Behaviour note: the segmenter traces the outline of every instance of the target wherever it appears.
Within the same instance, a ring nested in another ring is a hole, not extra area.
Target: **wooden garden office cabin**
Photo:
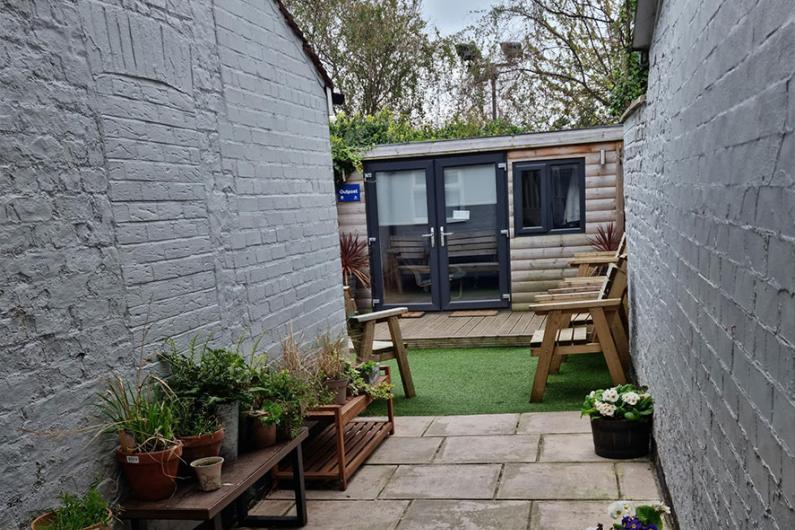
[[[621,160],[623,129],[619,126],[534,133],[521,135],[379,145],[365,154],[363,174],[353,174],[337,193],[340,233],[367,234],[373,290],[357,289],[358,301],[371,300],[375,309],[403,306],[424,311],[509,307],[524,311],[539,293],[557,285],[558,280],[576,273],[567,263],[575,253],[593,250],[589,240],[600,226],[613,221],[623,233],[623,190]]]

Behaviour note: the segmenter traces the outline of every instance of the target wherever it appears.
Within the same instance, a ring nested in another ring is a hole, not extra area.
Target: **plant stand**
[[[304,442],[304,476],[307,481],[337,480],[341,491],[345,491],[350,478],[366,460],[389,435],[394,434],[394,411],[392,398],[387,403],[388,421],[378,420],[352,421],[374,401],[369,395],[349,397],[344,405],[331,405],[321,406],[310,410],[307,415],[307,420],[329,424]],[[275,479],[293,479],[293,473],[291,467],[281,469],[277,468],[274,473]],[[390,368],[385,366],[381,368],[383,374],[378,380],[391,383]]]

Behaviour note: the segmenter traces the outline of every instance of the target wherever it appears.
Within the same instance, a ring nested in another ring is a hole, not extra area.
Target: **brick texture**
[[[244,335],[265,335],[264,345],[272,350],[290,325],[308,341],[321,331],[341,332],[344,326],[336,220],[324,84],[272,0],[197,0],[190,2],[21,0],[0,2],[0,324],[0,474],[0,528],[22,525],[34,514],[54,503],[55,493],[115,475],[109,442],[92,443],[73,429],[91,422],[91,403],[111,369],[128,374],[166,336],[183,340],[196,333],[213,334],[223,343]],[[44,431],[70,431],[67,437],[50,436]]]
[[[790,0],[743,2],[671,0],[662,3],[650,56],[651,67],[647,103],[625,122],[625,175],[627,232],[629,237],[633,356],[641,382],[649,384],[658,402],[654,426],[661,462],[683,528],[786,529],[795,523],[795,223],[795,91],[795,14]]]

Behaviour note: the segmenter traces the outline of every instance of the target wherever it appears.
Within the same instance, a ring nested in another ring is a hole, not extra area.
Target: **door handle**
[[[455,234],[452,232],[445,232],[445,229],[443,225],[441,228],[440,226],[440,245],[441,247],[445,247],[446,241],[446,236],[450,236]]]
[[[432,248],[435,247],[435,229],[434,227],[430,227],[430,232],[426,234],[421,234],[421,237],[430,239],[430,244]],[[443,247],[443,242],[442,245]]]

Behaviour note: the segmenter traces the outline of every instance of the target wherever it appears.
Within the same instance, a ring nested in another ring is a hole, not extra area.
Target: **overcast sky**
[[[479,18],[479,14],[472,12],[487,9],[493,2],[490,0],[423,0],[422,9],[424,17],[431,25],[435,25],[445,37],[446,36],[459,31],[474,22]]]

